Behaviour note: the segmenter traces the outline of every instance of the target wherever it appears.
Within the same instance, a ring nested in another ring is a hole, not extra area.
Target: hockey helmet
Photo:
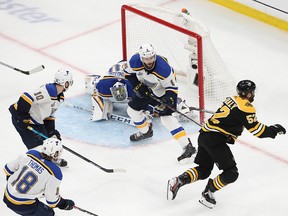
[[[125,84],[121,82],[116,82],[110,89],[111,93],[113,97],[116,101],[121,102],[127,99],[128,95],[126,84]]]
[[[57,161],[60,157],[63,151],[63,147],[61,141],[59,139],[53,138],[49,138],[45,140],[44,141],[42,147],[42,152],[46,155],[52,158],[53,161]]]
[[[147,69],[151,70],[155,65],[156,57],[156,53],[153,46],[150,44],[143,44],[142,46],[141,44],[139,51],[140,59],[144,65],[146,69]]]
[[[253,81],[249,80],[241,80],[237,85],[236,89],[239,96],[242,97],[246,98],[251,102],[253,102],[255,94],[256,86],[256,85]]]
[[[54,83],[55,83],[64,87],[65,91],[66,90],[71,86],[73,85],[73,77],[71,72],[67,70],[63,69],[58,70],[55,74],[54,81]]]

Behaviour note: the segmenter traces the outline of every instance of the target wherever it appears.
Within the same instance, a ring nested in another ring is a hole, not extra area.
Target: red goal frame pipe
[[[126,10],[136,14],[145,18],[161,24],[167,27],[175,30],[190,36],[197,39],[198,64],[198,77],[199,99],[199,106],[200,110],[204,109],[204,79],[203,66],[202,37],[198,34],[178,26],[161,19],[146,13],[142,11],[127,5],[122,5],[121,10],[121,16],[122,38],[122,50],[123,60],[127,60],[127,52],[126,31]],[[201,111],[200,112],[200,123],[202,124],[204,121],[205,117],[205,113]]]

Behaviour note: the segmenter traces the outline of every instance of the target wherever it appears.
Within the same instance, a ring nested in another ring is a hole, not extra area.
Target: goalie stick
[[[109,112],[108,117],[110,119],[112,119],[116,121],[120,121],[119,122],[127,124],[131,126],[135,126],[131,119],[130,118],[115,114],[112,113],[111,115]],[[84,107],[74,105],[74,104],[69,103],[65,103],[66,106],[69,107],[85,111],[91,112],[93,111],[89,109]]]
[[[105,172],[109,173],[122,172],[120,173],[128,172],[124,169],[108,169],[103,167],[99,165],[87,158],[71,149],[63,145],[63,148],[73,154],[79,157],[89,163],[99,168]],[[40,136],[45,139],[48,139],[48,137],[42,133],[34,129],[33,127],[29,126],[28,125],[27,129],[30,130],[36,134]]]
[[[0,61],[0,64],[16,71],[17,71],[26,75],[30,75],[41,71],[45,68],[44,65],[39,66],[33,69],[26,71],[20,69],[12,66]]]

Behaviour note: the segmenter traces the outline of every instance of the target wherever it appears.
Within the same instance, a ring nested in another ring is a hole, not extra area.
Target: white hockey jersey
[[[56,110],[60,107],[61,104],[64,100],[64,94],[62,93],[61,92],[58,96],[57,90],[55,84],[51,83],[52,84],[48,84],[44,85],[37,89],[32,92],[26,92],[21,95],[21,97],[18,102],[18,107],[17,108],[17,103],[13,105],[17,111],[22,111],[17,109],[26,109],[27,106],[31,117],[31,121],[35,124],[44,124],[43,120],[49,119],[50,118],[54,119]],[[19,104],[21,100],[22,99],[27,103],[23,104],[22,102],[22,106],[21,108]]]
[[[130,60],[126,69],[125,67],[125,76],[130,75],[136,74],[137,78],[140,82],[144,84],[151,89],[154,95],[158,97],[162,97],[168,91],[172,91],[178,94],[178,87],[176,81],[175,74],[173,68],[169,65],[167,61],[164,57],[157,55],[156,56],[156,61],[155,66],[152,71],[147,71],[144,66],[140,58],[140,56],[137,52],[137,54],[133,55]]]
[[[10,176],[7,182],[7,185],[5,191],[5,197],[12,203],[16,205],[26,205],[33,204],[36,200],[36,198],[45,194],[45,198],[48,205],[52,208],[56,207],[61,198],[59,194],[59,188],[62,178],[62,173],[60,169],[57,165],[50,161],[42,158],[41,153],[35,150],[30,150],[24,155],[20,156],[15,160],[10,162],[5,165],[4,170],[7,176]]]

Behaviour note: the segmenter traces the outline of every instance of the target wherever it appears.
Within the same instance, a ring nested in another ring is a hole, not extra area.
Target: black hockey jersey
[[[274,138],[276,137],[277,133],[269,127],[262,123],[258,122],[256,115],[256,111],[252,104],[246,99],[244,99],[238,96],[229,97],[224,101],[222,106],[217,110],[215,114],[209,118],[207,122],[201,128],[200,132],[218,132],[226,135],[229,139],[230,137],[233,144],[239,135],[240,136],[245,128],[256,137],[263,138],[267,137]]]

